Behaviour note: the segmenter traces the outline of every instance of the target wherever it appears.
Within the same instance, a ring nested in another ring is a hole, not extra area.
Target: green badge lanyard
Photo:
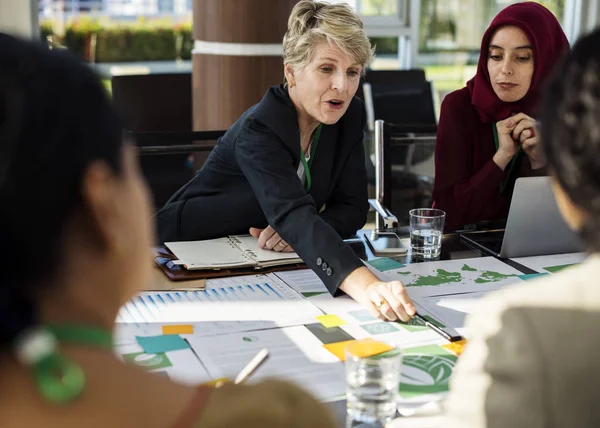
[[[79,365],[58,353],[57,342],[79,345],[87,345],[113,351],[113,345],[112,332],[90,326],[63,324],[40,326],[31,331],[26,333],[26,337],[17,346],[18,357],[29,366],[42,397],[55,404],[65,404],[78,397],[84,390],[86,381],[84,372]]]
[[[314,133],[311,143],[310,152],[310,157],[308,163],[305,158],[304,154],[301,149],[300,157],[302,162],[305,173],[305,186],[307,193],[311,188],[312,183],[311,178],[310,167],[311,167],[318,144],[322,126],[320,123]]]
[[[521,146],[519,146],[517,152],[513,158],[510,162],[509,170],[507,175],[505,179],[501,183],[499,192],[501,195],[504,191],[515,168],[517,158],[520,154],[521,150]],[[499,143],[497,130],[496,123],[492,124],[494,140],[495,146],[497,151],[499,148]]]

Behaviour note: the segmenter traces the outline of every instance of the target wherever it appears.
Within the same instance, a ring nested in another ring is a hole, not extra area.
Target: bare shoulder
[[[84,426],[90,428],[112,426],[116,427],[137,426],[162,428],[172,426],[191,403],[197,394],[197,389],[177,384],[162,376],[145,372],[135,367],[125,365],[110,355],[93,355],[87,350],[77,350],[71,353],[84,371],[86,378],[86,386],[83,394],[72,402],[65,404],[52,404],[43,399],[31,379],[31,374],[24,368],[17,366],[10,374],[10,395],[8,391],[0,390],[0,410],[2,414],[2,428],[30,426],[42,426],[47,427]]]

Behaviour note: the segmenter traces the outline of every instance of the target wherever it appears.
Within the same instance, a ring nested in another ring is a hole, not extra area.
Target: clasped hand
[[[532,169],[538,169],[544,167],[547,161],[540,145],[539,130],[536,126],[536,121],[532,118],[524,113],[519,113],[496,123],[498,135],[498,152],[503,154],[509,161],[514,157],[520,144],[530,161]]]

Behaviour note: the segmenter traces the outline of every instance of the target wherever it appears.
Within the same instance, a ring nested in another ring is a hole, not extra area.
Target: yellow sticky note
[[[457,355],[461,355],[468,340],[464,339],[459,341],[458,341],[450,343],[451,344],[442,345],[442,347],[449,350]]]
[[[200,384],[200,386],[206,386],[218,388],[223,385],[232,382],[227,378],[219,378]]]
[[[380,354],[388,351],[394,349],[393,347],[385,343],[375,341],[371,339],[364,340],[352,340],[328,344],[323,345],[326,349],[338,357],[341,361],[345,361],[346,357],[345,350],[351,344],[353,347],[352,351],[355,356],[362,358],[368,357]]]
[[[319,322],[324,326],[327,328],[337,327],[338,326],[345,325],[346,323],[345,321],[340,318],[336,315],[324,315],[316,317]]]
[[[194,334],[193,325],[165,325],[163,326],[162,327],[162,331],[163,335],[184,334]]]

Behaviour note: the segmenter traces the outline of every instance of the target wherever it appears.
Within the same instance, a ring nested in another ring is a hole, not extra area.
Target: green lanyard
[[[308,165],[304,155],[301,149],[300,157],[304,168],[305,174],[306,179],[305,184],[306,191],[308,192],[311,188],[312,183],[311,178],[310,168],[312,164],[319,140],[320,135],[322,126],[322,124],[319,124],[313,136],[311,143],[310,153],[310,157],[308,163]]]
[[[45,349],[43,354],[33,356],[33,360],[29,364],[40,392],[45,399],[56,404],[65,404],[80,396],[84,389],[86,381],[84,372],[78,364],[59,354],[56,348],[56,341],[66,343],[80,345],[88,345],[113,351],[113,341],[111,332],[106,330],[90,326],[63,324],[57,324],[39,327],[39,331],[32,333],[38,337],[31,340],[44,342],[51,345]]]
[[[504,191],[515,168],[517,158],[520,154],[521,150],[521,146],[519,146],[517,152],[513,158],[510,162],[509,170],[507,175],[505,179],[501,183],[499,192],[501,195]],[[499,146],[498,136],[496,124],[492,124],[494,140],[496,150],[498,150]]]

